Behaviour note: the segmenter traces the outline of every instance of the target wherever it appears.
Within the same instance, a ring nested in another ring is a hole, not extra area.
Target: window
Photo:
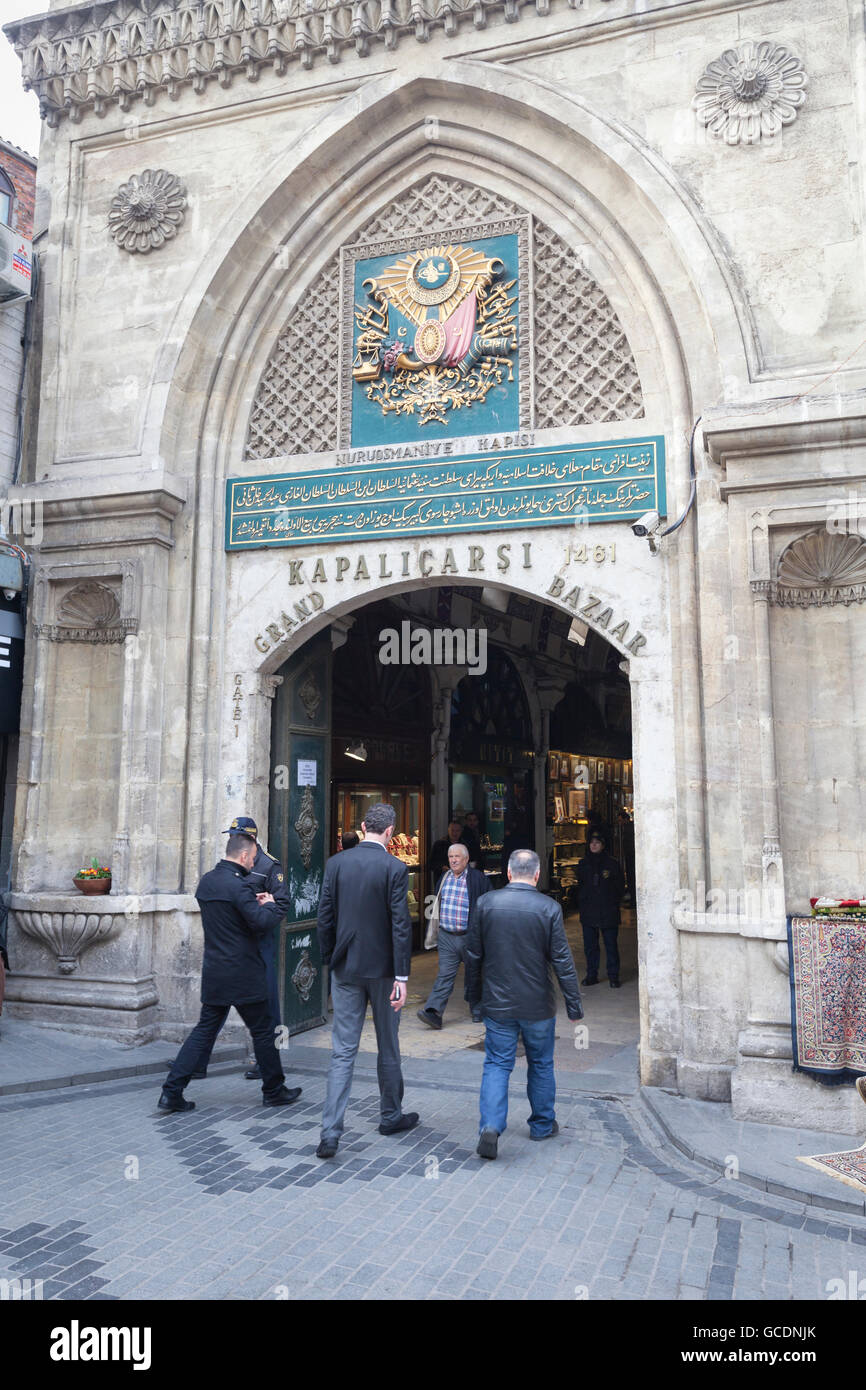
[[[0,223],[11,225],[12,208],[15,196],[14,186],[4,171],[0,167]]]

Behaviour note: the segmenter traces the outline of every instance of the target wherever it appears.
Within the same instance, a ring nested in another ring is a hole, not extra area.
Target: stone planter
[[[73,878],[74,885],[81,893],[87,896],[103,895],[109,893],[111,888],[111,876],[100,878]]]

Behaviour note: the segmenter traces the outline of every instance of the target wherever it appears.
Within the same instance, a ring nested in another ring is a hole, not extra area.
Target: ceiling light
[[[367,751],[362,741],[348,745],[345,751],[345,755],[352,759],[363,762],[367,761]]]

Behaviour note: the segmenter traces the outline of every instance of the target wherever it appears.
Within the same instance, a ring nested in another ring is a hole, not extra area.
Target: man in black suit
[[[246,835],[230,835],[223,860],[201,879],[196,891],[205,939],[201,988],[202,1009],[199,1021],[186,1039],[168,1074],[157,1107],[163,1111],[191,1111],[196,1104],[183,1098],[183,1091],[203,1057],[208,1057],[233,1005],[251,1032],[262,1079],[263,1104],[271,1107],[291,1104],[301,1095],[301,1088],[287,1089],[274,1038],[265,967],[258,943],[258,936],[271,933],[284,915],[271,894],[257,891],[248,877],[256,857],[257,843]]]
[[[536,890],[540,869],[539,857],[531,850],[514,850],[508,864],[508,886],[482,897],[473,911],[466,948],[469,1004],[480,1007],[486,1025],[485,1056],[480,1099],[480,1135],[477,1153],[485,1159],[496,1159],[498,1138],[506,1130],[509,1079],[515,1063],[518,1038],[523,1038],[528,1070],[527,1093],[530,1102],[529,1139],[543,1142],[559,1133],[555,1110],[554,1059],[556,1004],[550,969],[555,973],[565,999],[568,1019],[579,1020],[583,1012],[576,971],[564,930],[561,906]]]
[[[441,1030],[443,1023],[442,1015],[452,992],[460,964],[465,961],[465,946],[471,912],[478,898],[488,892],[490,885],[485,874],[469,865],[469,850],[464,843],[451,844],[448,853],[449,872],[443,877],[436,900],[438,915],[438,973],[427,1002],[416,1012],[419,1019],[434,1030]],[[473,1015],[477,1022],[481,1018]]]
[[[361,826],[366,838],[354,848],[335,855],[327,862],[318,910],[318,927],[323,961],[330,966],[334,1013],[331,1056],[318,1157],[327,1159],[335,1155],[344,1126],[344,1117],[368,1002],[372,1009],[378,1048],[378,1076],[381,1100],[379,1133],[389,1135],[412,1129],[418,1122],[418,1113],[402,1113],[403,1081],[398,1037],[399,1015],[406,1001],[411,952],[411,922],[408,905],[408,868],[387,850],[395,826],[395,811],[391,805],[376,803],[370,807]]]

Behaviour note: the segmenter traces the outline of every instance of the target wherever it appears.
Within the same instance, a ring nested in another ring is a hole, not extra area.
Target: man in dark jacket
[[[469,866],[469,850],[464,843],[451,844],[448,853],[449,872],[444,876],[437,896],[439,920],[438,945],[438,974],[426,1003],[417,1012],[417,1016],[432,1029],[440,1030],[443,1024],[442,1015],[452,992],[460,964],[465,961],[465,946],[471,912],[479,898],[488,892],[490,885],[484,873]]]
[[[280,921],[288,912],[289,900],[284,874],[280,863],[264,849],[258,840],[258,829],[254,820],[246,815],[234,818],[226,834],[248,836],[256,845],[256,855],[250,874],[250,880],[257,893],[269,893],[281,911]],[[279,932],[277,923],[272,931],[259,936],[259,947],[265,964],[269,1003],[274,1033],[281,1027],[281,1021],[277,964]],[[261,1080],[261,1072],[257,1063],[245,1072],[245,1080]]]
[[[440,879],[448,869],[448,852],[452,844],[463,843],[469,848],[468,842],[464,840],[462,824],[457,820],[453,820],[448,824],[447,835],[441,838],[434,843],[431,849],[429,864],[432,885],[435,892],[438,888]]]
[[[506,1129],[509,1080],[515,1061],[518,1038],[522,1035],[528,1066],[527,1093],[531,1108],[529,1120],[530,1139],[542,1141],[558,1133],[555,1111],[554,1051],[556,1003],[549,967],[554,969],[564,996],[569,1019],[578,1020],[584,1016],[577,977],[564,929],[561,906],[536,890],[540,867],[538,856],[531,850],[516,850],[508,863],[508,886],[482,897],[475,906],[465,949],[470,1005],[480,1007],[486,1026],[485,1057],[480,1100],[480,1136],[477,1152],[482,1157],[495,1160],[499,1135]]]
[[[620,917],[620,903],[623,893],[623,876],[618,862],[606,851],[606,840],[601,830],[592,830],[584,859],[578,864],[578,908],[582,924],[584,948],[587,964],[587,974],[582,983],[588,987],[597,983],[600,958],[599,931],[603,936],[609,984],[613,988],[620,988],[620,963],[617,940]]]
[[[318,910],[318,929],[323,961],[330,966],[334,1014],[331,1055],[318,1158],[334,1157],[342,1134],[354,1067],[368,1002],[371,1006],[378,1047],[378,1076],[380,1092],[380,1134],[391,1135],[412,1129],[419,1121],[417,1112],[402,1113],[403,1081],[398,1037],[399,1015],[405,1003],[410,966],[412,929],[408,905],[408,867],[386,849],[395,826],[395,811],[391,805],[376,803],[367,810],[362,827],[366,838],[354,848],[335,855],[327,862]]]
[[[256,842],[245,835],[231,835],[227,845],[225,858],[201,879],[196,892],[205,937],[201,987],[202,1010],[199,1021],[186,1039],[168,1074],[157,1108],[164,1111],[187,1111],[195,1108],[194,1102],[184,1100],[183,1091],[203,1057],[208,1057],[233,1005],[251,1032],[262,1079],[263,1104],[267,1106],[289,1105],[301,1095],[301,1088],[287,1089],[272,1028],[265,968],[257,937],[271,933],[283,914],[269,893],[257,893],[249,877],[256,855]]]

